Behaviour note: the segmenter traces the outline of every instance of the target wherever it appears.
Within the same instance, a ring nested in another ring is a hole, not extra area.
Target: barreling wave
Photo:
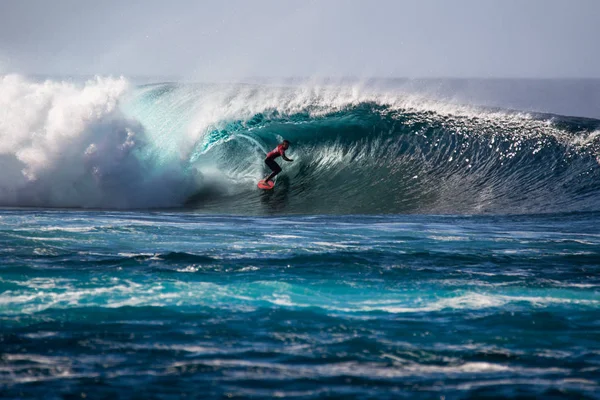
[[[0,159],[4,173],[0,181],[0,206],[126,208],[180,208],[238,214],[284,213],[322,214],[419,213],[485,213],[489,214],[600,211],[600,120],[473,108],[428,100],[408,94],[375,92],[355,87],[276,87],[265,85],[202,85],[169,83],[132,87],[123,79],[97,79],[82,85],[60,82],[34,83],[14,75],[0,79],[0,109],[9,110],[0,115]],[[265,175],[263,156],[283,138],[290,140],[293,163],[286,164],[273,191],[265,192],[256,189],[256,181]]]

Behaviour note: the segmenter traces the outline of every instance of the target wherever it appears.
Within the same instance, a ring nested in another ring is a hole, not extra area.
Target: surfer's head
[[[288,140],[283,140],[281,144],[282,144],[283,148],[286,150],[288,149],[290,144]]]

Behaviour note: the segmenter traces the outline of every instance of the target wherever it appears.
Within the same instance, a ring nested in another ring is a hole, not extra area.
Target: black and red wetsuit
[[[265,159],[265,163],[275,174],[275,175],[281,172],[281,167],[275,161],[276,158],[281,156],[285,156],[285,152],[284,145],[280,143],[275,149],[268,153]]]

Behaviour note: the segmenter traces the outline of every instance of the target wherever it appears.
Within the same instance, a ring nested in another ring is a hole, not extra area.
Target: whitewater
[[[246,83],[138,82],[122,77],[95,77],[87,79],[32,78],[13,74],[0,76],[0,397],[9,399],[118,398],[350,398],[355,399],[600,398],[600,119],[586,109],[571,115],[546,107],[504,106],[501,101],[467,101],[458,95],[414,89],[415,82],[250,82]],[[285,163],[272,191],[260,191],[255,184],[266,175],[263,157],[283,139],[289,139],[291,163]],[[514,86],[552,90],[553,82],[512,82]]]

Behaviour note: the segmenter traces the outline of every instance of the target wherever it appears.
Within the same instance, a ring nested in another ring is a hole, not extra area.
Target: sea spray
[[[133,208],[144,207],[175,206],[184,198],[190,179],[182,171],[182,167],[176,160],[167,165],[158,165],[156,155],[161,149],[148,142],[142,124],[125,116],[119,108],[121,100],[130,88],[125,79],[97,78],[81,84],[54,81],[32,82],[14,74],[0,78],[0,107],[3,111],[0,117],[0,153],[3,172],[0,182],[0,204],[5,206],[71,207]]]

